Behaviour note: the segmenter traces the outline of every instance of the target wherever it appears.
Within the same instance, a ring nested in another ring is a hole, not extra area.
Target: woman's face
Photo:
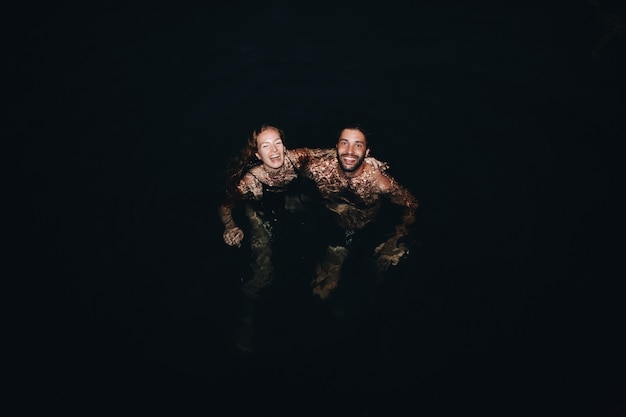
[[[274,129],[271,128],[264,131],[257,136],[257,151],[255,155],[259,158],[266,167],[275,169],[280,167],[284,164],[285,150],[279,133]]]

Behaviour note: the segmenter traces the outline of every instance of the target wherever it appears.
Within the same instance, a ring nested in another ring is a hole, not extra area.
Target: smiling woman
[[[321,200],[311,182],[298,173],[303,163],[315,157],[332,155],[336,150],[300,148],[289,150],[284,145],[284,133],[280,128],[266,124],[255,130],[249,138],[239,157],[234,159],[229,169],[227,194],[219,210],[219,216],[224,226],[223,240],[227,245],[241,248],[244,241],[251,254],[251,261],[247,276],[242,277],[241,325],[236,337],[237,349],[251,351],[255,312],[283,282],[275,282],[278,275],[273,261],[276,251],[290,243],[295,235],[307,236],[306,244],[300,245],[302,249],[297,256],[300,269],[309,265],[308,260],[316,257],[316,248],[321,251],[321,245],[316,245],[321,235],[311,216],[319,216],[322,211]],[[235,219],[238,213],[242,215],[245,224],[238,225]]]

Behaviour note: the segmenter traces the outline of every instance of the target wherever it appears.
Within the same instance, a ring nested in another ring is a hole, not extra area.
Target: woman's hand
[[[382,171],[389,169],[389,166],[387,162],[380,161],[375,158],[371,157],[366,157],[363,161]]]
[[[223,237],[224,241],[227,245],[241,247],[241,242],[244,236],[243,232],[239,227],[229,228],[224,230]]]

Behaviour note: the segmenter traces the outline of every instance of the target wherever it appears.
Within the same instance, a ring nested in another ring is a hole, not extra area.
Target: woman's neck
[[[265,165],[262,165],[263,170],[270,176],[273,177],[280,175],[286,171],[286,164],[284,164],[277,168],[273,168],[268,166],[264,164]]]

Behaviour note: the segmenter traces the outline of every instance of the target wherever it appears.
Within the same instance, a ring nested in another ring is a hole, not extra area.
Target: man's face
[[[367,149],[366,139],[364,135],[361,131],[354,129],[344,129],[340,135],[337,144],[337,156],[342,170],[346,172],[352,172],[357,171],[369,153],[369,149]]]
[[[270,168],[279,168],[283,165],[285,150],[279,133],[274,129],[267,129],[257,136],[257,151],[255,155],[262,161],[264,165]]]

